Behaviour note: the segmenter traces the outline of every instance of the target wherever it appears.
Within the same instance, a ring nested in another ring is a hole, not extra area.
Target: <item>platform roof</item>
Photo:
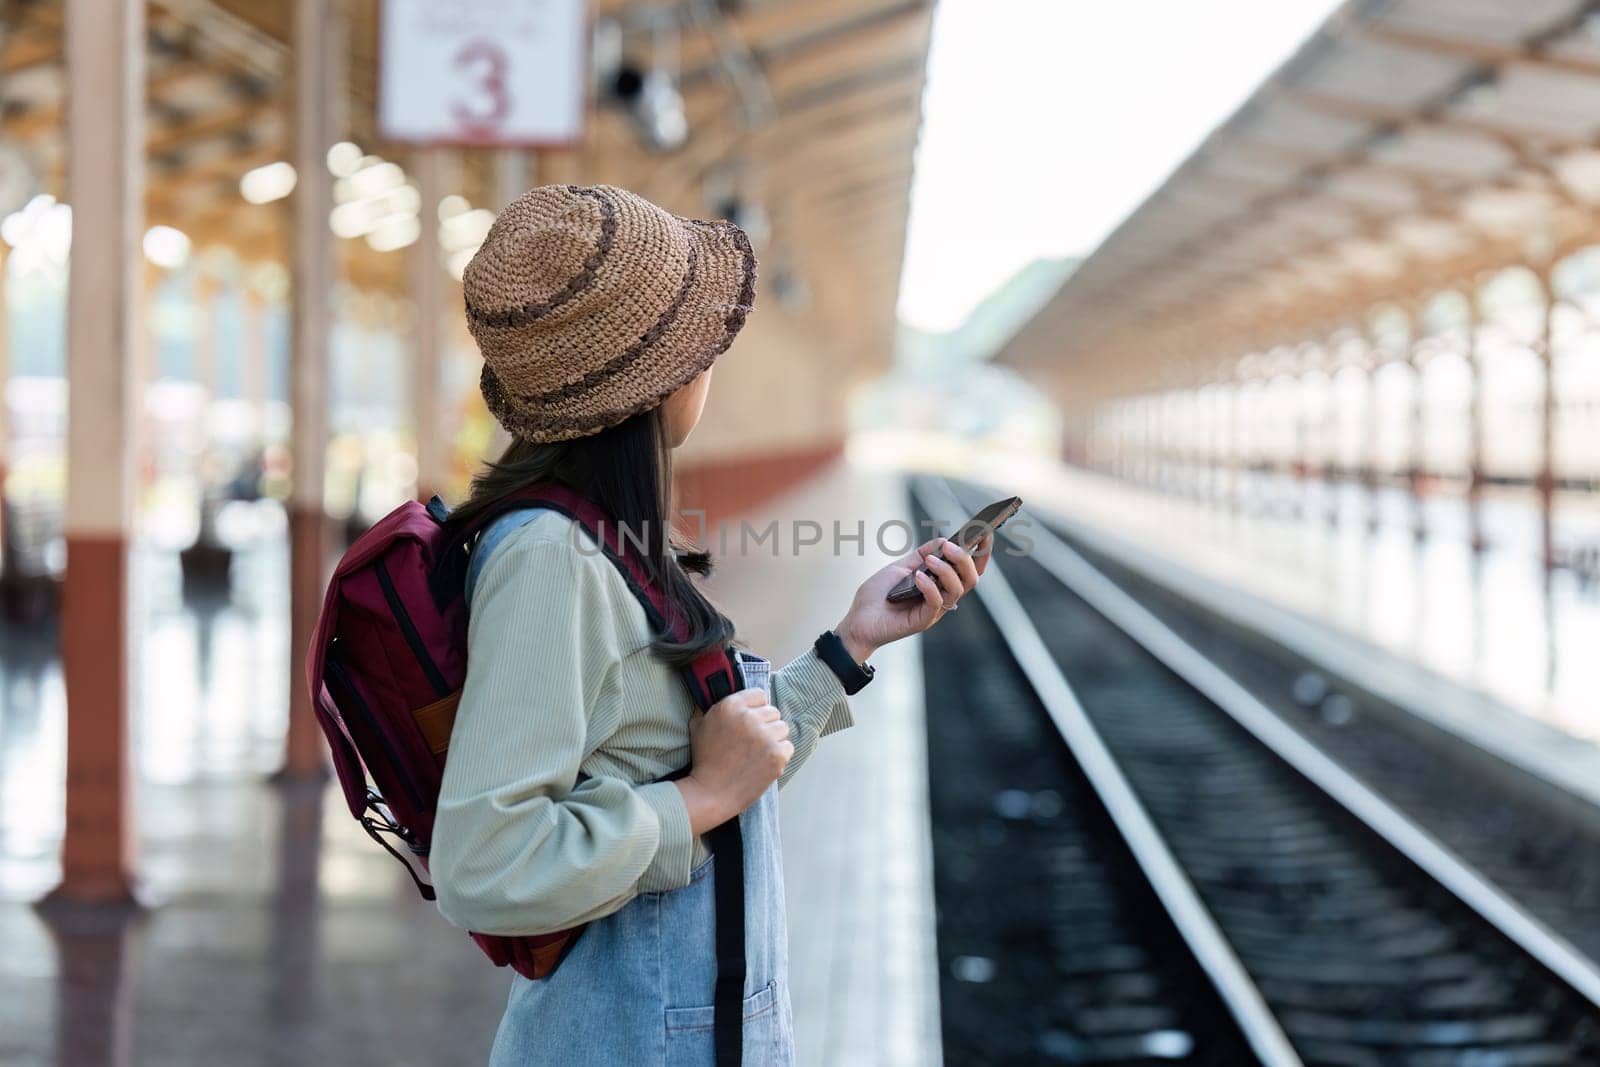
[[[1050,382],[1074,410],[1117,396],[1229,376],[1238,357],[1359,320],[1381,302],[1414,300],[1513,264],[1547,265],[1573,249],[1600,240],[1600,5],[1570,0],[1349,0],[1098,247],[1001,357]]]
[[[594,105],[582,156],[563,161],[560,180],[607,181],[628,186],[685,215],[713,213],[705,192],[708,177],[735,169],[771,218],[773,240],[765,266],[789,265],[812,293],[813,313],[851,326],[864,348],[889,351],[932,11],[932,0],[741,0],[702,4],[681,37],[679,63],[691,139],[676,153],[658,155],[645,150],[620,108]],[[253,206],[240,196],[239,179],[249,169],[290,156],[290,0],[156,0],[149,5],[148,222],[177,226],[201,246],[222,243],[248,259],[283,259],[289,227],[284,201]],[[62,4],[57,0],[15,0],[4,7],[5,29],[0,44],[0,127],[46,190],[62,196]],[[350,31],[344,129],[361,148],[408,166],[409,148],[381,140],[375,121],[378,0],[349,0]],[[339,241],[343,273],[360,284],[399,288],[405,276],[404,254],[373,252],[360,240]],[[746,122],[720,59],[728,50],[746,55],[771,96],[765,121]],[[465,150],[454,186],[475,206],[494,208],[499,194],[493,153]],[[590,4],[595,16],[619,15],[651,5],[601,0]]]

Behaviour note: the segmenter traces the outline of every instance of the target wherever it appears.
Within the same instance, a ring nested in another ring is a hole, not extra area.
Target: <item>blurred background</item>
[[[733,219],[750,234],[761,264],[756,313],[719,367],[704,421],[677,456],[677,506],[725,523],[866,525],[865,539],[721,549],[712,591],[752,644],[781,663],[837,618],[856,583],[905,547],[895,524],[956,520],[1014,492],[1027,501],[970,611],[882,654],[855,718],[784,795],[794,1003],[803,1063],[1600,1064],[1600,195],[1600,5],[1584,0],[1133,0],[1113,5],[983,0],[0,0],[0,1064],[483,1063],[508,984],[358,830],[332,788],[298,671],[332,563],[362,530],[407,498],[460,500],[475,469],[508,441],[484,410],[458,282],[499,208],[534,184],[612,182],[688,217]]]

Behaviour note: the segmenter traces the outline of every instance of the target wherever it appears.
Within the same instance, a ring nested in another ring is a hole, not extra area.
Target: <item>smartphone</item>
[[[970,553],[987,534],[997,530],[1020,509],[1022,502],[1020,497],[1013,496],[990,504],[966,521],[951,540]],[[913,574],[908,575],[891,589],[886,598],[889,602],[898,603],[921,599],[922,594],[916,585]],[[929,573],[925,565],[920,572]]]

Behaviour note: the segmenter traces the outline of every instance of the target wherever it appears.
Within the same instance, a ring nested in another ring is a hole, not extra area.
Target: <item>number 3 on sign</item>
[[[381,3],[379,121],[383,138],[419,144],[500,145],[504,146],[571,145],[583,139],[589,44],[586,0],[376,0]]]
[[[453,56],[453,67],[460,77],[452,102],[452,113],[465,138],[490,137],[510,114],[511,102],[507,81],[508,55],[496,42],[478,38],[463,45]]]

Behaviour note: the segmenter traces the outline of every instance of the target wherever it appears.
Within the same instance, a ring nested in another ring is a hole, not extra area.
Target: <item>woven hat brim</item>
[[[490,412],[507,431],[529,442],[548,443],[592,435],[655,407],[707,369],[732,344],[754,306],[757,262],[746,233],[733,223],[679,218],[693,250],[691,275],[654,326],[626,350],[614,354],[579,379],[542,395],[519,395],[504,387],[487,363],[482,370],[480,387]]]

